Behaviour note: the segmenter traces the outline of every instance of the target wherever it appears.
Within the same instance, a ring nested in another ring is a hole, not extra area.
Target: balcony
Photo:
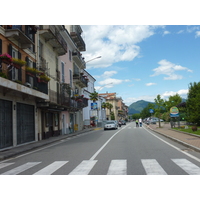
[[[72,52],[72,54],[73,58],[76,63],[80,68],[81,69],[85,69],[86,67],[85,61],[83,57],[81,55],[79,51],[76,51]]]
[[[27,98],[30,96],[34,97],[41,100],[47,100],[49,99],[48,94],[48,88],[47,84],[43,83],[37,83],[36,78],[32,77],[29,80],[29,76],[25,75],[25,70],[21,69],[22,68],[18,69],[12,66],[8,67],[8,68],[4,66],[3,66],[2,70],[0,73],[0,90],[5,96],[8,92],[9,93],[13,95],[22,95],[23,98]]]
[[[87,87],[88,83],[88,79],[85,79],[87,78],[79,73],[74,73],[73,78],[74,83],[76,84],[82,88]]]
[[[63,55],[67,53],[67,44],[66,42],[54,25],[44,25],[40,26],[40,29],[39,34],[44,37],[46,43],[47,41],[54,49],[58,54],[59,56]]]
[[[81,26],[80,28],[80,25],[71,25],[70,28],[70,35],[73,40],[76,44],[79,50],[80,51],[84,51],[86,50],[85,45],[84,39],[83,41],[81,34],[82,32]]]
[[[46,67],[48,67],[47,64],[46,60],[41,56],[39,56],[39,70],[44,71],[42,72],[46,72],[48,68]]]
[[[6,29],[5,30],[5,37],[6,37],[10,39],[14,39],[21,44],[21,48],[23,49],[30,48],[32,44],[33,46],[34,44],[34,42],[33,42],[31,37],[29,37],[29,34],[24,32],[22,26],[23,25],[10,25],[6,27],[8,28]]]

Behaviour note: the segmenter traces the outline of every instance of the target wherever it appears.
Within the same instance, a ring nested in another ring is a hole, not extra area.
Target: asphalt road
[[[0,162],[0,175],[11,175],[17,174],[22,175],[47,175],[51,174],[58,175],[83,175],[87,174],[92,175],[189,175],[200,175],[200,154],[189,149],[179,144],[149,130],[144,127],[136,128],[134,122],[124,125],[116,130],[101,130],[88,132],[72,138],[65,139],[46,147],[21,155],[17,157]]]

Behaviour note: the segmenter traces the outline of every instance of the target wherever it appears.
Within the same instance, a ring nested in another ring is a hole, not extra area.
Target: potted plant
[[[27,74],[34,77],[36,73],[36,69],[34,68],[28,67],[27,65],[26,70],[26,74]]]
[[[7,64],[10,64],[12,62],[12,58],[9,54],[5,53],[1,55],[0,54],[0,58],[2,61],[3,62]]]
[[[50,78],[44,74],[43,74],[39,76],[40,81],[41,81],[46,83],[50,81]]]
[[[26,64],[26,61],[20,60],[22,59],[12,58],[12,60],[13,66],[19,69],[24,65]]]

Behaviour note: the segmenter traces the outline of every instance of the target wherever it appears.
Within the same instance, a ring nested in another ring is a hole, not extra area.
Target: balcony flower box
[[[50,80],[50,78],[44,74],[43,74],[38,77],[38,81],[41,82],[48,83]]]
[[[0,55],[0,57],[1,61],[7,64],[10,64],[12,61],[12,57],[8,54],[7,53]]]
[[[12,58],[12,63],[15,68],[20,69],[24,64],[25,66],[26,62],[20,59]]]
[[[28,67],[26,67],[26,74],[33,77],[36,75],[36,71],[38,71],[34,68]]]

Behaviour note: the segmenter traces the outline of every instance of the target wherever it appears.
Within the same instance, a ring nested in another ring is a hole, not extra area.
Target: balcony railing
[[[40,33],[45,39],[45,41],[50,43],[52,47],[56,50],[59,56],[64,55],[66,52],[67,54],[67,44],[63,37],[62,36],[57,29],[56,26],[52,25],[41,25],[40,28]]]
[[[77,51],[72,52],[72,55],[74,60],[79,67],[81,69],[85,69],[86,67],[85,61],[83,57],[82,56],[79,51],[75,50]]]
[[[81,27],[79,26],[81,25],[71,25],[70,28],[70,34],[73,40],[77,45],[77,46],[80,51],[84,51],[86,50],[85,45],[85,43],[81,35],[82,31]]]
[[[3,27],[5,27],[5,36],[9,38],[13,38],[18,41],[21,45],[22,49],[29,48],[32,46],[30,45],[34,45],[33,39],[34,35],[37,31],[37,30],[34,25],[32,26],[26,25],[28,26],[16,25],[8,25]]]
[[[42,92],[43,93],[47,95],[48,93],[48,83],[43,82],[39,82],[37,77],[34,75],[26,74],[26,70],[23,68],[18,68],[12,65],[7,65],[9,64],[2,63],[2,66],[0,70],[0,77],[2,77],[6,79],[7,80],[17,83],[28,88],[33,89],[26,94],[28,94],[34,96],[38,96],[39,98],[41,97],[41,93],[37,93],[36,91]],[[22,89],[17,89],[19,93],[20,92],[26,93],[26,89],[23,87],[18,87]],[[4,83],[3,81],[2,84],[0,82],[0,86],[7,87]],[[7,81],[4,82],[9,84],[6,84],[9,86],[13,85]],[[45,98],[46,100],[46,95]]]
[[[77,73],[73,75],[73,79],[76,84],[83,88],[86,87],[87,87],[88,82],[88,78],[87,80],[86,77],[80,74],[77,74]]]

